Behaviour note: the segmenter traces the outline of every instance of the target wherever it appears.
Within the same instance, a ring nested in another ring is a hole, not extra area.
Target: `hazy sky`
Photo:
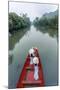
[[[47,13],[55,11],[58,7],[58,5],[54,4],[56,5],[52,4],[40,4],[32,3],[28,3],[14,2],[9,2],[9,12],[14,12],[18,14],[19,16],[21,12],[22,13],[27,13],[28,17],[30,17],[31,22],[32,21],[36,18],[34,17],[40,17],[45,13]]]

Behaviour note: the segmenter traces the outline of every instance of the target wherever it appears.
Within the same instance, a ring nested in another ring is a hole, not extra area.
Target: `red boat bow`
[[[20,76],[19,79],[19,80],[16,87],[17,88],[31,87],[39,87],[44,86],[44,82],[43,71],[41,61],[39,56],[38,49],[34,48],[36,55],[38,58],[39,59],[38,70],[39,79],[38,80],[34,80],[34,65],[30,65],[30,56],[28,55],[26,59],[25,63]]]

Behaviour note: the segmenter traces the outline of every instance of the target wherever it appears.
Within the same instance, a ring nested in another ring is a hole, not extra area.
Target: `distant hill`
[[[58,8],[56,11],[48,13],[45,13],[42,17],[42,18],[45,17],[49,19],[49,18],[53,18],[53,17],[58,15]]]
[[[56,29],[58,29],[58,10],[56,10],[56,11],[48,13],[46,13],[40,18],[36,17],[36,19],[34,21],[34,26],[39,27],[44,27],[49,28],[53,29],[51,28]]]

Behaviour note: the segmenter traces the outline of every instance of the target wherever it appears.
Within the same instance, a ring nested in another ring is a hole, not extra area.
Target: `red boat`
[[[44,86],[44,79],[42,66],[41,61],[39,56],[38,49],[34,48],[34,49],[36,53],[37,58],[38,56],[39,61],[38,68],[39,70],[38,71],[39,79],[38,80],[34,80],[34,65],[30,65],[30,56],[28,55],[26,59],[25,63],[20,76],[17,84],[16,87],[17,88],[31,87],[39,87]]]

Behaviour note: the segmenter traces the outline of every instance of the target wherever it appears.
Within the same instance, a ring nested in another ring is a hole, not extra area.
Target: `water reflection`
[[[57,52],[57,48],[58,44],[57,46],[57,41],[55,37],[51,37],[48,33],[49,32],[43,33],[41,29],[41,31],[37,30],[34,26],[30,26],[32,27],[26,31],[28,32],[24,33],[23,33],[22,37],[18,39],[16,39],[17,37],[18,38],[20,34],[17,32],[19,34],[16,34],[16,37],[14,35],[14,40],[15,38],[16,40],[14,45],[13,52],[13,61],[9,66],[9,88],[16,88],[16,83],[17,83],[22,69],[27,55],[30,48],[32,47],[36,47],[38,48],[41,59],[42,64],[43,68],[45,83],[46,86],[51,85],[57,85],[58,83],[58,62],[57,55],[58,57]]]
[[[18,45],[20,39],[25,35],[28,30],[30,30],[30,27],[25,29],[19,30],[17,31],[19,32],[15,32],[12,34],[9,33],[9,64],[12,64],[13,58],[13,54],[14,50],[12,49],[16,48],[14,47]]]
[[[12,64],[13,58],[13,50],[10,50],[9,53],[9,62],[7,63]]]
[[[50,28],[44,27],[36,27],[36,30],[39,30],[41,32],[50,34],[49,35],[49,36],[58,38],[58,31],[59,30]]]
[[[15,32],[10,36],[9,37],[9,50],[12,50],[13,49],[15,44],[19,42],[18,41],[24,36],[24,33],[25,35],[27,31],[30,30],[30,26],[29,28],[19,30],[16,32]],[[9,33],[9,35],[10,35],[10,34]]]

